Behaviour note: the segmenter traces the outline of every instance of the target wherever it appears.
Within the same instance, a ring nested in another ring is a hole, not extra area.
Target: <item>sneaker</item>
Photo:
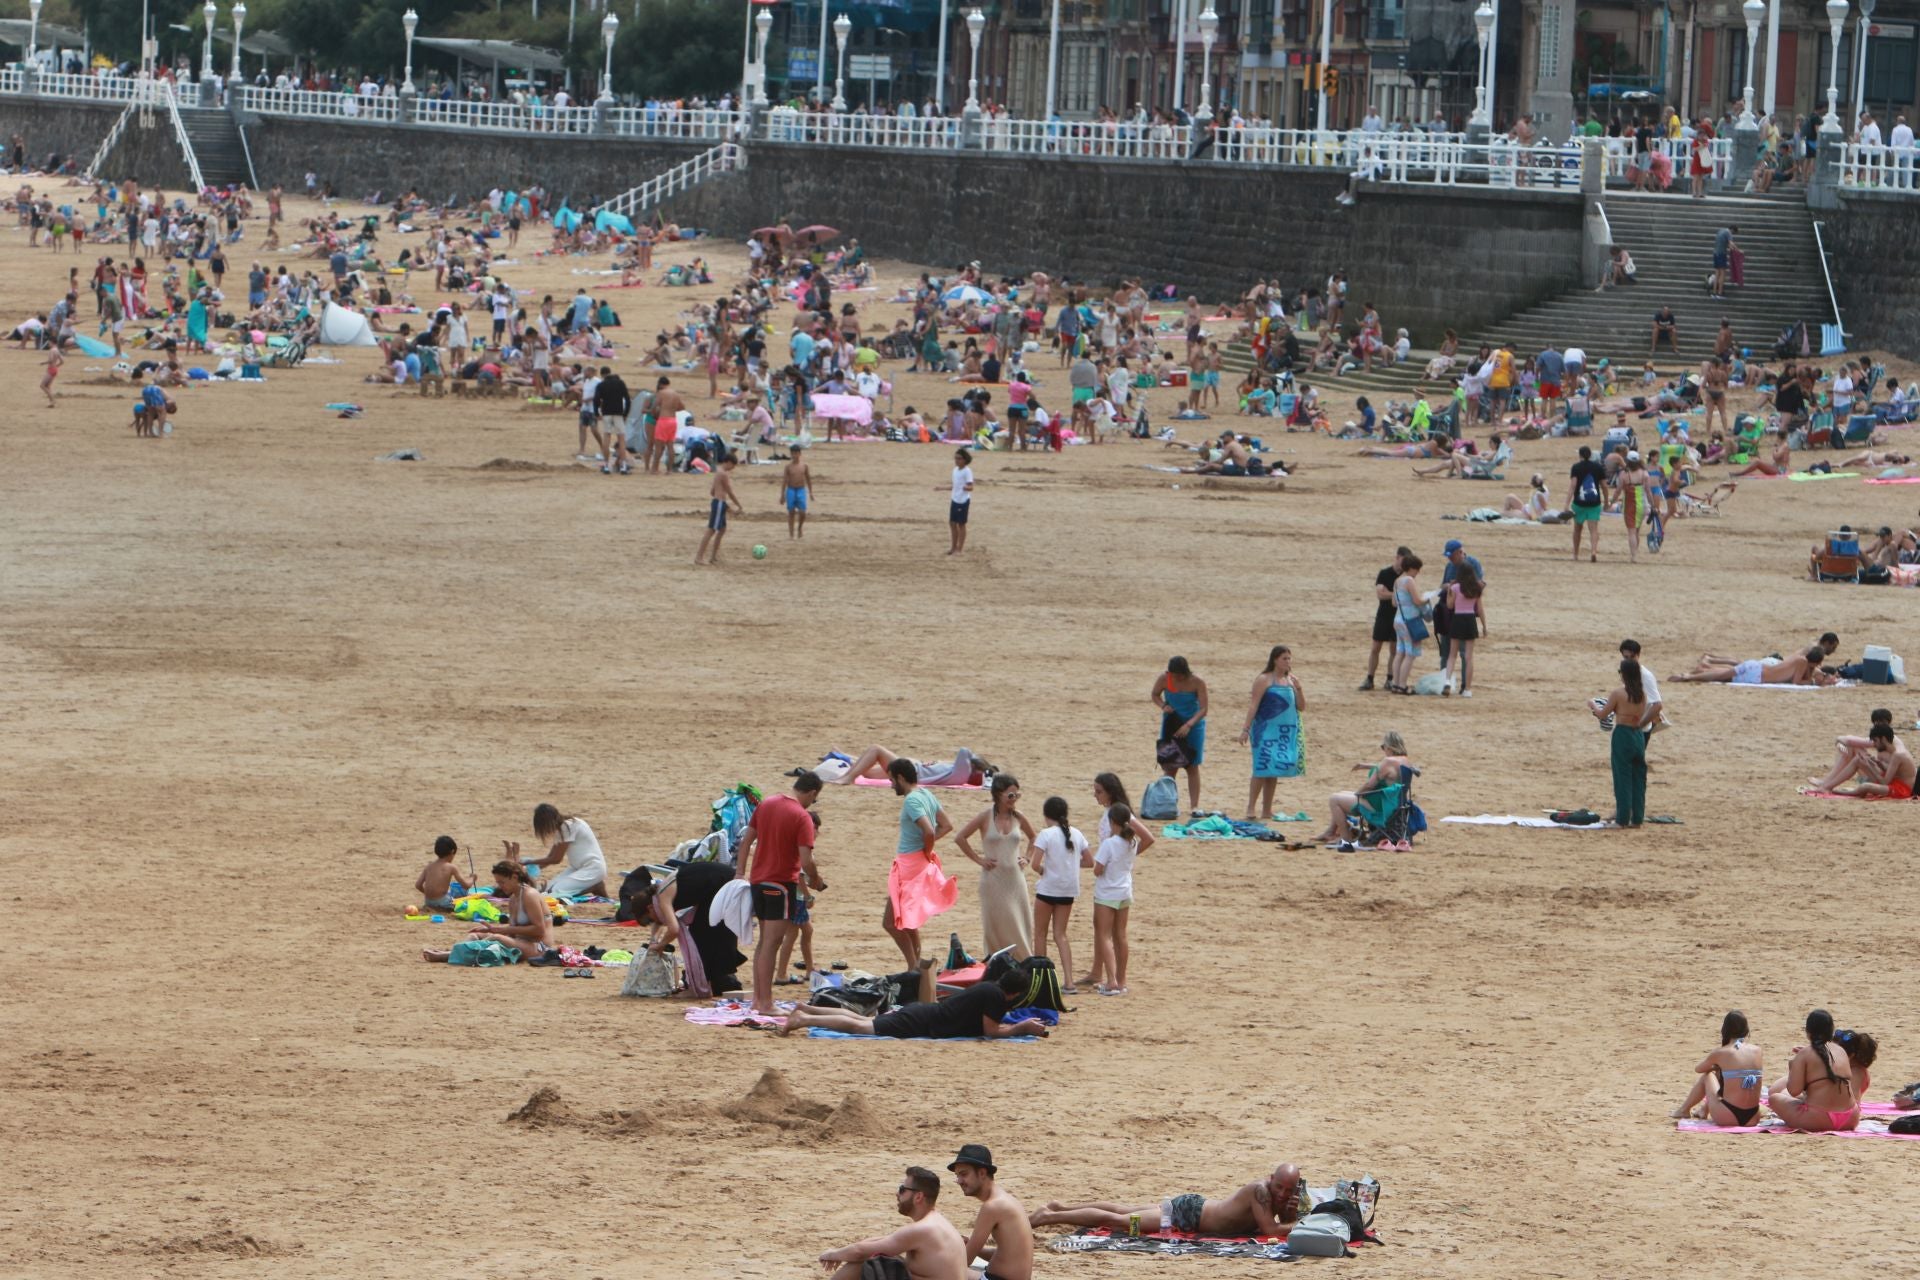
[[[1461,698],[1470,698],[1474,695],[1471,690],[1462,690],[1459,695]]]
[[[1373,691],[1375,688],[1375,681],[1373,676],[1367,676],[1358,688],[1358,691]]]
[[[611,466],[603,465],[600,469],[600,473],[604,475],[612,475],[613,473]]]

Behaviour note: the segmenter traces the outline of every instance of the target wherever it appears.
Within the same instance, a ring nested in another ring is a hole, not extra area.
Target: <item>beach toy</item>
[[[436,923],[445,923],[445,917],[439,914],[436,914],[431,917],[431,922]]]
[[[761,560],[765,559],[768,553],[766,546],[762,544],[756,544],[752,549],[752,555],[757,560]]]

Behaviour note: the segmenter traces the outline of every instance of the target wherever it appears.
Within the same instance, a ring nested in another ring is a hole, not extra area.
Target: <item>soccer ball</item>
[[[767,547],[762,544],[756,544],[752,550],[753,557],[757,560],[761,560],[765,559],[768,553]]]

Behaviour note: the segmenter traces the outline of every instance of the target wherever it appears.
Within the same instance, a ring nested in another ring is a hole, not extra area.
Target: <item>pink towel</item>
[[[927,921],[952,908],[957,903],[957,880],[944,873],[937,854],[907,853],[894,857],[889,874],[889,894],[896,924],[903,929],[918,929]]]
[[[785,1016],[769,1018],[754,1012],[749,1004],[728,1000],[709,1006],[698,1006],[686,1007],[684,1020],[698,1025],[737,1026],[752,1022],[776,1023],[784,1024]],[[786,1011],[793,1007],[791,1002],[777,1001],[776,1008]]]
[[[1897,485],[1920,484],[1920,477],[1876,478],[1867,478],[1863,483],[1871,485]]]
[[[965,790],[985,790],[984,784],[968,782],[964,783],[950,782],[923,782],[922,785],[931,788]],[[890,779],[877,779],[864,776],[856,779],[854,785],[865,786],[892,786]]]
[[[873,403],[860,395],[843,395],[815,394],[812,398],[812,413],[818,417],[852,421],[859,425],[869,425],[872,420]]]
[[[1743,1135],[1760,1133],[1773,1134],[1789,1134],[1797,1132],[1776,1121],[1761,1125],[1733,1127],[1716,1125],[1704,1120],[1681,1120],[1676,1122],[1676,1129],[1681,1132]],[[1896,1134],[1887,1132],[1883,1122],[1862,1120],[1861,1124],[1875,1127],[1808,1135],[1867,1139],[1920,1140],[1920,1135]]]

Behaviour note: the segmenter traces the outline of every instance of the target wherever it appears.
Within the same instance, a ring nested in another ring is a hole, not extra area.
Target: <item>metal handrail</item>
[[[248,184],[251,189],[258,190],[259,184],[251,156],[250,145],[247,139],[244,126],[236,114],[229,110],[235,132],[240,139],[248,176]]]
[[[594,207],[591,211],[596,214],[603,211],[631,217],[663,203],[668,196],[690,188],[714,174],[731,171],[744,165],[744,153],[737,143],[723,142],[677,165],[620,195]]]
[[[182,149],[196,198],[205,190],[205,183],[194,151],[178,108],[176,96],[170,84],[165,95],[177,142]]]
[[[83,174],[88,181],[94,180],[99,170],[123,134],[129,120],[139,107],[137,101],[129,100],[106,135]]]
[[[1816,241],[1816,247],[1820,260],[1834,323],[1841,333],[1843,340],[1848,337],[1838,304],[1828,263],[1822,232],[1823,222],[1817,220],[1812,223]]]

